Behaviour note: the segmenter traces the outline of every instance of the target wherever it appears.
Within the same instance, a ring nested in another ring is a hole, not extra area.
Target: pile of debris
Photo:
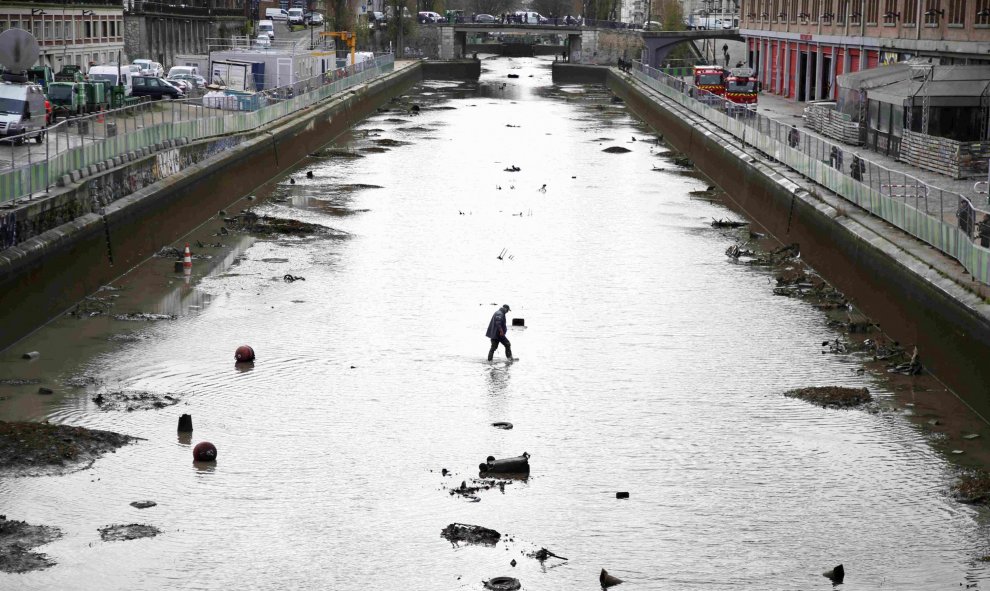
[[[177,395],[146,392],[127,392],[121,391],[101,393],[91,399],[101,410],[108,411],[112,410],[132,412],[136,410],[160,409],[180,403],[180,399]]]
[[[223,218],[229,230],[236,230],[266,235],[284,234],[295,235],[308,235],[325,233],[329,230],[324,226],[291,219],[287,219],[264,215],[260,216],[252,211],[246,210],[236,217]]]
[[[480,526],[457,523],[450,524],[441,531],[440,535],[455,545],[461,543],[493,546],[497,544],[501,538],[501,534],[498,531]]]
[[[808,387],[788,391],[783,394],[788,397],[801,399],[824,408],[851,408],[863,405],[873,400],[867,388],[853,388],[837,386],[826,386],[824,387]]]
[[[98,530],[103,541],[125,541],[155,536],[163,532],[154,526],[139,524],[128,524],[126,525],[111,525],[103,527]]]

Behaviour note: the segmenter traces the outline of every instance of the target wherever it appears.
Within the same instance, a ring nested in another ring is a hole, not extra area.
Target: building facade
[[[800,101],[835,99],[838,88],[836,76],[918,57],[930,57],[935,64],[990,64],[990,0],[742,0],[740,12],[740,33],[746,38],[749,65],[757,70],[764,91]]]
[[[17,27],[30,32],[38,41],[40,48],[39,65],[47,65],[58,71],[64,65],[77,65],[85,69],[91,64],[98,64],[116,61],[124,48],[123,9],[120,2],[67,2],[63,4],[44,4],[36,2],[0,2],[0,31]]]
[[[233,36],[244,34],[246,23],[250,17],[251,5],[242,0],[186,0],[180,4],[167,3],[159,0],[124,0],[125,51],[130,59],[141,58],[158,61],[167,67],[173,65],[177,55],[208,53],[211,42],[215,43]]]

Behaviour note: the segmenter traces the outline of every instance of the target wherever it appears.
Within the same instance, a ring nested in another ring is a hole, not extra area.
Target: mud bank
[[[8,573],[23,573],[47,568],[53,566],[55,562],[42,553],[33,552],[32,549],[56,540],[62,536],[62,532],[57,528],[49,526],[41,526],[31,525],[22,521],[8,520],[5,515],[0,515],[0,571]]]
[[[15,422],[0,422],[0,471],[18,476],[56,475],[69,473],[86,467],[105,453],[112,453],[118,448],[138,440],[132,437],[112,432],[45,423]]]

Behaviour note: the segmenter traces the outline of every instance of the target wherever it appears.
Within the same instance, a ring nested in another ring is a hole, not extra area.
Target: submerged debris
[[[714,228],[737,228],[747,226],[748,222],[737,221],[725,219],[713,219],[710,225]]]
[[[135,501],[130,503],[131,506],[140,509],[150,508],[156,506],[157,504],[156,502],[148,500],[143,501]]]
[[[678,166],[688,168],[694,167],[693,161],[689,158],[685,156],[679,156],[673,158],[673,163]]]
[[[163,394],[148,392],[121,392],[113,392],[101,393],[91,399],[101,410],[110,411],[110,410],[131,412],[137,410],[160,409],[180,403],[180,397],[170,394]]]
[[[104,526],[98,530],[103,541],[125,541],[156,536],[162,532],[157,528],[151,525],[139,524],[115,525]]]
[[[365,147],[360,148],[360,151],[368,153],[384,153],[388,151],[388,149],[384,147],[376,146],[371,146]]]
[[[334,148],[328,148],[310,154],[311,157],[320,158],[356,159],[365,157],[363,155],[354,151]]]
[[[824,408],[851,408],[873,401],[872,397],[867,388],[853,388],[837,386],[826,386],[824,387],[810,387],[791,390],[783,394],[788,397],[801,399]]]
[[[504,494],[506,485],[512,482],[511,480],[501,479],[471,479],[470,486],[466,480],[461,482],[459,486],[448,489],[450,496],[460,496],[472,502],[480,502],[480,499],[477,495],[478,492],[497,488]]]
[[[58,474],[82,467],[104,454],[136,440],[132,437],[108,431],[92,430],[81,427],[28,422],[0,422],[0,471],[9,471],[17,475]]]
[[[990,473],[983,470],[972,470],[961,473],[957,480],[952,486],[953,495],[957,501],[966,504],[984,504],[990,501]]]
[[[620,146],[613,146],[604,149],[603,152],[610,153],[616,153],[614,154],[623,153],[627,153],[632,151],[627,148]]]
[[[469,544],[477,544],[493,546],[500,540],[501,535],[498,531],[480,526],[458,523],[453,523],[446,527],[441,531],[440,535],[455,545],[462,542]]]
[[[41,570],[52,566],[56,563],[44,554],[30,551],[31,549],[51,542],[61,537],[62,533],[58,528],[47,526],[34,526],[22,521],[8,520],[5,515],[0,515],[0,571],[8,573],[23,573],[36,570]]]
[[[386,138],[381,139],[373,140],[373,143],[379,146],[393,147],[400,146],[408,145],[411,143],[409,142]]]
[[[534,552],[528,554],[526,555],[537,560],[543,562],[551,558],[556,558],[562,560],[568,560],[568,558],[557,555],[551,551],[545,548],[541,548]]]

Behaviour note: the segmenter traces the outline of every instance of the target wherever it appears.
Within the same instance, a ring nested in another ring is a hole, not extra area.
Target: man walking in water
[[[491,362],[500,342],[504,346],[507,359],[512,360],[511,345],[509,341],[506,337],[507,328],[505,314],[510,311],[509,305],[504,305],[492,315],[486,335],[491,341],[491,347],[487,358]]]

